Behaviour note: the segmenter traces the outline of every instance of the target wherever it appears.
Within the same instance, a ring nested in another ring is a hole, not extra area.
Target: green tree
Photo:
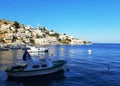
[[[1,39],[0,41],[1,43],[5,43],[5,40]]]
[[[68,40],[64,39],[58,42],[65,44],[69,44],[71,42]]]
[[[16,41],[18,38],[15,36],[13,36],[12,42]]]
[[[59,37],[58,39],[59,43],[61,40]]]
[[[7,26],[8,23],[6,21],[2,24],[6,24]]]
[[[53,33],[55,34],[49,34],[49,36],[53,36],[57,38],[59,38],[59,34],[57,33]]]
[[[32,39],[30,39],[30,43],[34,44],[36,42]]]
[[[14,28],[19,28],[19,24],[16,20],[13,25],[16,27]]]
[[[88,42],[84,41],[82,42],[85,44]]]
[[[51,32],[54,32],[52,29]]]
[[[65,32],[64,35],[66,35]]]

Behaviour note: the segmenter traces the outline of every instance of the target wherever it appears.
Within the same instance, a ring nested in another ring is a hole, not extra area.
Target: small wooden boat
[[[26,61],[27,64],[23,66],[21,65],[20,65],[9,67],[6,69],[6,73],[10,76],[15,77],[26,77],[30,76],[43,75],[50,74],[63,70],[66,63],[66,60],[51,61],[49,58],[46,58],[42,60],[34,59],[35,60],[32,59],[27,51],[26,50],[23,56],[23,60]]]

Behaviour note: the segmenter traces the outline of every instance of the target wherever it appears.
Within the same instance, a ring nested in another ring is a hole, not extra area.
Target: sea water
[[[43,77],[37,76],[36,77],[22,78],[22,80],[8,80],[8,77],[6,73],[5,74],[5,69],[10,66],[17,64],[24,64],[24,62],[22,60],[22,56],[24,52],[25,51],[19,50],[14,50],[4,51],[0,51],[0,86],[120,86],[120,44],[94,44],[90,45],[62,45],[52,46],[48,46],[49,50],[49,53],[42,53],[34,54],[32,55],[33,59],[36,59],[48,57],[52,59],[52,60],[65,59],[67,60],[67,68],[64,69],[64,71],[57,73],[56,74]],[[66,69],[70,68],[69,69],[69,70]]]

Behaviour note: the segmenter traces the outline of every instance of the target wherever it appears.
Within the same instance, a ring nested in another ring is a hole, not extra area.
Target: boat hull
[[[58,65],[54,65],[53,67],[45,69],[33,70],[26,71],[22,71],[18,72],[19,71],[15,72],[7,70],[6,71],[9,76],[16,77],[26,77],[31,76],[44,75],[50,74],[63,70],[65,65],[66,61],[60,61],[62,62],[58,61],[53,62],[55,63],[59,62],[59,64]]]
[[[30,49],[26,50],[30,53],[41,52],[48,52],[48,48],[43,48],[31,47],[27,47]]]
[[[30,53],[34,53],[43,52],[48,52],[48,50],[28,50],[30,49],[26,50]]]

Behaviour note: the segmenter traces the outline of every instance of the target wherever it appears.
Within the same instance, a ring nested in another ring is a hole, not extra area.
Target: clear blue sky
[[[0,19],[5,19],[15,21],[17,21],[24,24],[25,26],[30,25],[34,26],[32,27],[37,27],[38,22],[43,28],[44,26],[51,30],[53,30],[60,33],[66,33],[66,34],[75,36],[75,37],[87,40],[90,40],[94,42],[107,42],[111,43],[115,42],[116,43],[120,43],[120,0],[0,0]]]

